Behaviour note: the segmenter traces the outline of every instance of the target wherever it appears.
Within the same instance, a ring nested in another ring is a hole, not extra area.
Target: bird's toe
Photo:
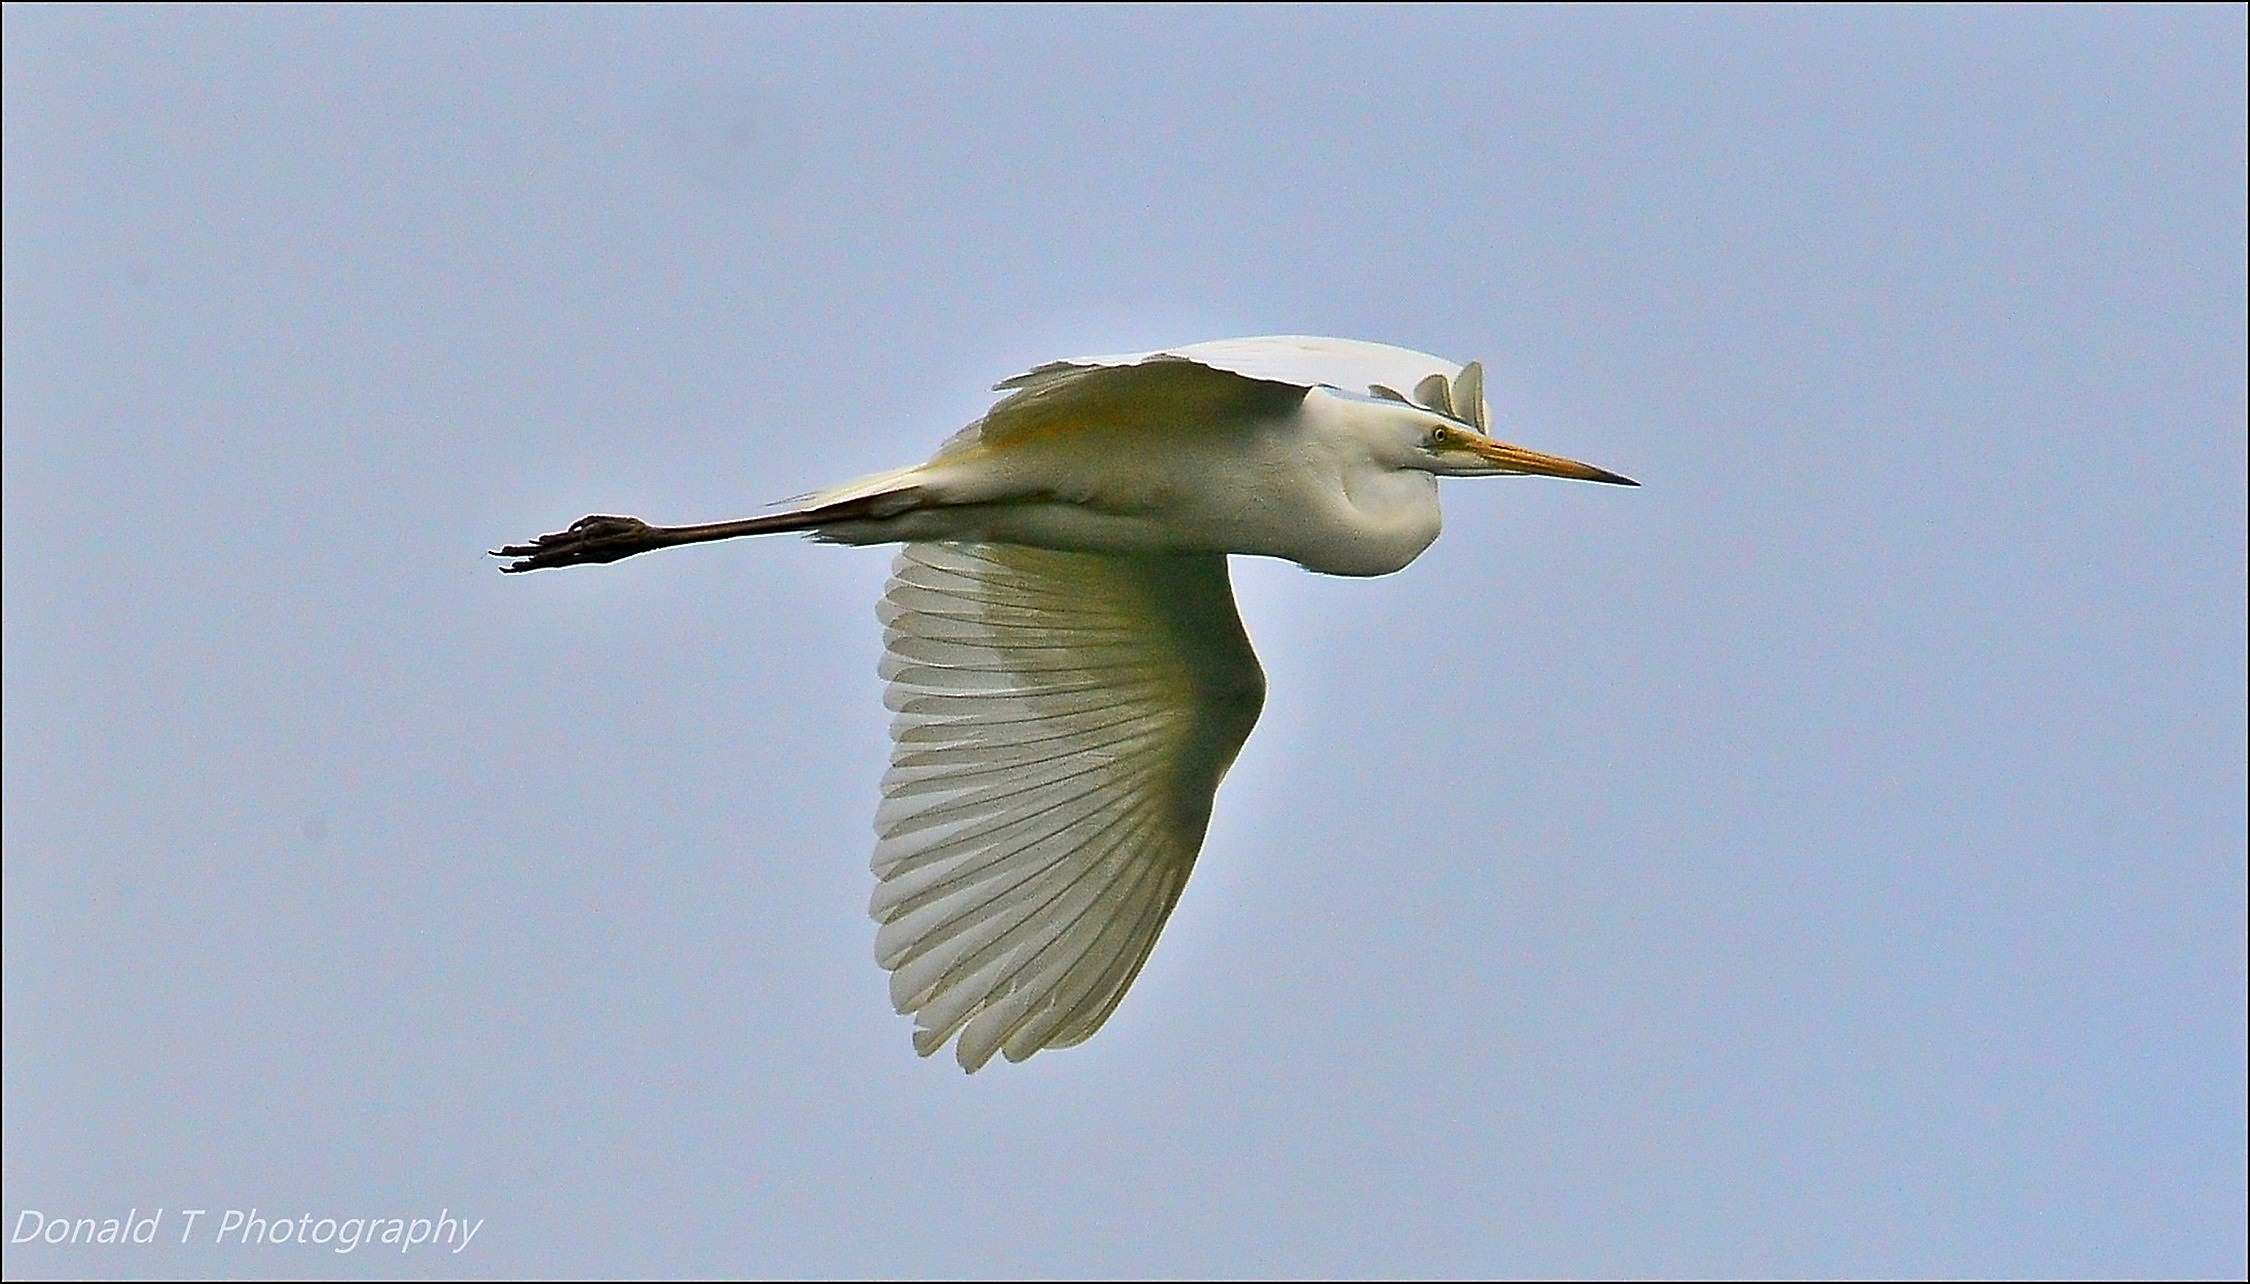
[[[505,545],[489,552],[491,556],[517,559],[499,569],[512,573],[584,563],[612,561],[644,548],[652,527],[641,519],[609,515],[588,515],[561,531],[539,535],[526,543]]]

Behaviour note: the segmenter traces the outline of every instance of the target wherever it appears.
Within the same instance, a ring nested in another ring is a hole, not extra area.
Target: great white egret
[[[1197,859],[1217,786],[1259,716],[1266,684],[1232,601],[1227,554],[1273,555],[1332,575],[1375,576],[1404,568],[1439,535],[1438,476],[1540,475],[1636,485],[1605,470],[1494,439],[1479,366],[1370,342],[1288,336],[1215,341],[1153,352],[1052,361],[995,385],[1007,395],[920,465],[870,476],[802,497],[784,511],[739,521],[661,528],[631,517],[587,516],[565,530],[497,550],[511,572],[613,561],[661,547],[793,530],[833,544],[901,544],[880,608],[892,749],[876,820],[876,952],[898,1011],[915,1015],[914,1048],[926,1056],[952,1038],[964,1069],[1084,1042],[1102,1025],[1140,969]]]

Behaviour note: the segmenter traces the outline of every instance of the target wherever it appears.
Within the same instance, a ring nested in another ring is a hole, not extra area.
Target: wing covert
[[[1012,391],[985,414],[977,426],[977,441],[997,447],[1053,432],[1095,428],[1107,430],[1170,429],[1212,423],[1246,422],[1287,413],[1303,400],[1306,386],[1249,376],[1170,354],[1152,354],[1135,363],[1122,365],[1049,364],[1001,385]]]
[[[1347,393],[1413,401],[1489,432],[1481,364],[1461,365],[1433,355],[1384,344],[1310,336],[1286,335],[1212,341],[1147,352],[1073,358],[1046,363],[999,382],[994,389],[1010,393],[981,422],[984,440],[998,442],[1055,423],[1135,413],[1135,406],[1146,406],[1145,418],[1179,421],[1199,397],[1214,403],[1200,409],[1229,409],[1228,398],[1250,397],[1259,386],[1277,392],[1330,386]],[[1278,398],[1274,404],[1285,409],[1294,402]],[[1395,390],[1414,390],[1411,398]]]

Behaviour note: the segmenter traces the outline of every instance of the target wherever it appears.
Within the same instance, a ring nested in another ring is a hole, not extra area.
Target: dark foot
[[[512,573],[563,566],[612,562],[662,545],[656,528],[637,518],[601,515],[580,518],[564,531],[538,536],[528,544],[507,545],[489,554],[493,556],[518,559],[500,568],[503,572]]]

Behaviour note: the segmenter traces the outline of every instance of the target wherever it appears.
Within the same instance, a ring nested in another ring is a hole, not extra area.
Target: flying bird
[[[1228,555],[1281,557],[1320,573],[1370,577],[1403,569],[1439,536],[1438,477],[1538,475],[1635,486],[1603,469],[1495,439],[1479,366],[1370,342],[1285,336],[1214,341],[1158,351],[1053,361],[999,382],[1003,397],[922,464],[849,481],[749,519],[673,527],[599,514],[497,552],[510,572],[603,563],[671,546],[790,531],[838,545],[900,544],[880,606],[892,749],[876,819],[876,955],[922,1056],[952,1041],[963,1069],[1084,1042],[1106,1021],[1143,965],[1199,854],[1218,785],[1259,717],[1266,684],[1233,602]]]

